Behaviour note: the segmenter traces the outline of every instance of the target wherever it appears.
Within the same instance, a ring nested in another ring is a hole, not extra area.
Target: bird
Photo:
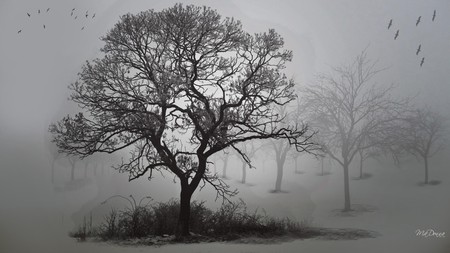
[[[96,14],[94,13],[92,17],[93,18],[94,18]]]
[[[74,19],[77,19],[77,17],[76,15]]]
[[[436,17],[436,10],[434,10],[432,18],[433,23]]]
[[[420,63],[420,66],[421,68],[424,63],[424,58],[423,56]]]
[[[28,17],[30,17],[32,15],[29,13],[27,13]]]
[[[76,8],[73,8],[72,11],[73,12]]]
[[[88,18],[88,13],[86,11],[85,17]]]
[[[73,10],[71,13],[71,16],[73,16]]]
[[[417,56],[421,50],[421,45],[420,43],[417,49],[416,54]]]
[[[393,19],[390,19],[387,29],[391,29],[390,28],[392,25]]]
[[[40,9],[38,9],[38,14],[40,14]]]
[[[85,27],[84,26],[80,29],[83,30],[84,30]]]
[[[419,24],[421,20],[421,16],[419,16],[416,22],[416,26],[418,26],[418,24]]]
[[[396,40],[399,35],[399,30],[397,30],[394,37],[394,40]]]
[[[46,12],[49,12],[50,8],[47,8]]]
[[[22,30],[20,30],[17,32],[18,34],[22,32]]]
[[[45,30],[46,27],[44,23],[43,27]]]

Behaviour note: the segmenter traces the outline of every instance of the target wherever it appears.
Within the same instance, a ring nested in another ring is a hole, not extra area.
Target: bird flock
[[[77,20],[78,16],[80,16],[79,22],[82,19],[89,20],[93,20],[97,14],[95,13],[90,14],[88,9],[84,12],[78,12],[77,8],[72,8],[68,14],[68,16],[74,20],[74,21]],[[26,16],[31,20],[34,18],[38,16],[49,15],[51,10],[51,8],[49,7],[45,9],[37,9],[35,13],[33,12],[26,12]],[[25,29],[21,28],[17,31],[17,34],[21,34],[24,30]],[[86,26],[84,25],[80,25],[80,30],[85,30]],[[47,28],[46,24],[43,22],[42,26],[43,30]]]
[[[422,49],[422,44],[419,44],[416,50],[416,56],[420,57],[419,54],[421,53]],[[400,29],[397,29],[394,34],[394,40],[398,40],[396,39],[398,38],[400,33]],[[415,24],[416,28],[422,21],[422,16],[419,16],[416,21]],[[393,25],[393,19],[390,19],[387,26],[387,29],[390,30]],[[431,17],[431,21],[434,22],[436,18],[436,10],[434,10],[432,15],[429,17]],[[419,66],[422,67],[425,61],[425,57],[422,56],[419,62]]]

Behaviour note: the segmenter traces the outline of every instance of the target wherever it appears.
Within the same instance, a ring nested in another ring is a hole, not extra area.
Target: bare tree
[[[316,82],[302,90],[303,94],[302,99],[307,114],[312,126],[318,130],[317,141],[321,143],[324,151],[329,157],[336,161],[344,168],[344,211],[351,211],[349,179],[349,167],[357,153],[378,145],[376,137],[386,124],[396,118],[403,102],[394,101],[390,96],[393,86],[381,87],[374,82],[374,77],[382,70],[377,68],[376,63],[368,59],[365,49],[351,64],[333,68],[333,73],[319,75]]]
[[[445,119],[442,115],[427,108],[422,109],[415,109],[404,118],[403,126],[399,127],[397,132],[398,138],[404,150],[423,160],[424,164],[424,183],[429,184],[429,159],[435,154],[443,149],[445,140],[446,138]]]
[[[274,190],[271,192],[275,193],[282,192],[281,188],[284,171],[284,166],[289,153],[291,150],[291,146],[288,141],[281,139],[277,140],[271,139],[267,143],[265,148],[274,153],[277,167],[277,171]],[[288,125],[294,122],[298,124],[300,120],[298,111],[299,107],[295,108],[292,110],[288,111],[289,108],[285,106],[277,106],[276,108],[277,112],[281,115],[287,115],[284,119],[280,124]],[[309,146],[308,152],[315,150],[317,146]],[[296,150],[292,152],[296,152]]]
[[[79,104],[85,113],[68,116],[49,127],[61,151],[85,157],[98,152],[112,153],[124,149],[134,149],[129,160],[118,165],[117,170],[129,173],[129,181],[148,174],[150,180],[156,171],[168,171],[174,174],[181,187],[179,221],[175,232],[176,236],[189,236],[190,205],[191,196],[201,183],[211,185],[224,200],[236,193],[215,174],[210,172],[208,160],[212,155],[231,147],[247,159],[236,144],[257,139],[284,139],[300,151],[311,145],[307,125],[279,126],[285,116],[274,111],[274,105],[284,105],[296,99],[293,90],[294,82],[281,73],[287,63],[292,59],[292,52],[284,49],[283,39],[273,30],[252,35],[243,31],[240,22],[230,18],[223,19],[216,11],[206,7],[186,6],[178,4],[173,7],[157,12],[150,10],[135,14],[126,14],[102,39],[105,45],[102,49],[104,57],[86,63],[79,75],[79,80],[71,85],[71,100]]]

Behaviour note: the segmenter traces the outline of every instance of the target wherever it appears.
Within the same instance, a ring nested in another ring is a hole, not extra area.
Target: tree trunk
[[[425,179],[424,183],[427,184],[428,184],[428,157],[426,156],[424,156],[425,170]]]
[[[71,167],[71,181],[74,181],[75,177],[74,175],[75,169],[75,164],[72,164]]]
[[[226,156],[223,161],[224,162],[223,167],[223,171],[222,178],[227,178],[226,169],[227,171],[228,156]]]
[[[283,173],[284,160],[280,159],[277,159],[277,175],[275,187],[275,192],[280,192],[281,190],[281,185],[282,181]]]
[[[55,174],[54,176],[55,172],[55,161],[57,160],[53,159],[51,165],[51,183],[53,184],[55,180]]]
[[[85,165],[84,172],[84,179],[87,179],[87,177],[88,165]]]
[[[349,184],[349,164],[345,162],[343,167],[344,169],[344,188],[345,202],[343,211],[351,211],[350,193]]]
[[[298,163],[297,158],[294,159],[295,169],[295,173],[298,174],[299,173],[298,168]]]
[[[322,156],[321,161],[321,175],[324,176],[324,159]]]
[[[190,204],[193,191],[190,188],[186,178],[186,181],[181,183],[182,187],[181,186],[180,201],[180,206],[179,217],[175,233],[175,236],[178,238],[185,237],[190,235],[189,231],[190,209]]]
[[[246,163],[247,162],[243,161],[242,168],[242,184],[245,184],[246,182]]]
[[[363,177],[363,164],[364,158],[363,160],[363,155],[364,154],[360,153],[360,165],[359,163],[360,167],[359,169],[360,171],[360,179],[364,178]]]

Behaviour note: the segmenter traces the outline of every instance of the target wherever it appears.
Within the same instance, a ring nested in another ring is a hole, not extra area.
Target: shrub
[[[306,227],[308,227],[306,223],[301,223],[285,218],[283,219],[270,217],[255,210],[251,213],[247,212],[247,207],[241,199],[239,202],[231,202],[223,205],[215,211],[213,211],[207,208],[204,201],[198,202],[194,200],[191,204],[191,209],[190,228],[193,233],[211,238],[212,237],[221,240],[231,240],[246,236],[268,237],[272,236],[287,235],[302,236]],[[112,209],[98,229],[92,227],[92,222],[87,226],[86,219],[82,226],[75,232],[70,235],[84,241],[88,236],[97,236],[105,240],[139,238],[150,236],[160,236],[173,235],[178,221],[179,203],[176,199],[172,199],[167,202],[162,202],[156,203],[150,206],[132,205],[124,210],[119,211]]]

